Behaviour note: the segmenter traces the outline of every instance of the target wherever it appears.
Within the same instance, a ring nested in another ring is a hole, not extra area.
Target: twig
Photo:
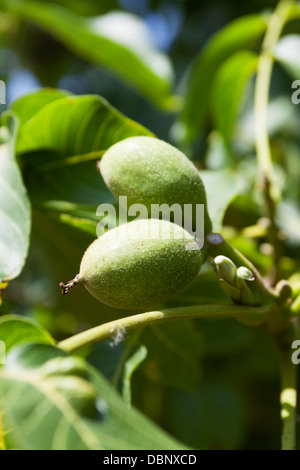
[[[210,304],[206,305],[202,305],[173,308],[160,311],[155,311],[137,314],[106,323],[78,334],[59,343],[58,347],[70,353],[72,353],[81,348],[92,344],[112,336],[116,334],[120,329],[131,330],[144,326],[171,320],[193,318],[233,317],[246,318],[251,316],[255,317],[263,323],[270,312],[270,305],[264,305],[260,307],[242,306],[234,304]]]

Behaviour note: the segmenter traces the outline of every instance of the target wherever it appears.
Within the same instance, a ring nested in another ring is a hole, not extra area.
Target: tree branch
[[[255,318],[259,322],[263,323],[270,312],[270,305],[266,305],[259,307],[242,306],[231,303],[229,304],[212,304],[173,308],[159,311],[153,311],[134,315],[106,323],[78,334],[59,343],[58,347],[70,353],[84,347],[118,334],[122,336],[128,331],[144,326],[171,320],[193,318],[237,317],[241,319]]]

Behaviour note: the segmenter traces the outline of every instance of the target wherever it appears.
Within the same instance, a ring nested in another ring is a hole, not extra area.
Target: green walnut
[[[195,231],[196,204],[204,204],[204,232],[209,233],[212,228],[210,219],[208,214],[205,188],[201,178],[199,172],[189,159],[180,151],[171,145],[159,139],[145,136],[126,138],[115,144],[107,150],[103,156],[99,166],[104,181],[115,197],[126,196],[128,205],[142,204],[148,209],[148,217],[154,217],[150,206],[166,204],[170,207],[174,204],[179,204],[182,212],[182,223],[178,223],[186,228],[184,221],[184,204],[192,204],[192,226]],[[158,218],[165,218],[164,216]]]
[[[119,226],[105,233],[91,244],[86,251],[82,259],[79,274],[67,284],[60,283],[64,295],[73,287],[78,284],[83,284],[89,292],[101,302],[114,307],[124,309],[143,309],[166,301],[184,289],[197,275],[206,258],[206,249],[200,249],[193,236],[180,226],[164,220],[154,219],[140,219]]]

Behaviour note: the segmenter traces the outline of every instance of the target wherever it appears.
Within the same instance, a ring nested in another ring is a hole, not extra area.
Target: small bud
[[[221,287],[224,291],[234,302],[241,303],[241,291],[227,282],[223,279],[220,279],[220,285]]]
[[[235,286],[236,282],[236,267],[234,263],[228,258],[224,256],[220,255],[221,256],[217,256],[214,260],[214,264],[215,262],[217,272],[220,278],[224,280],[233,286]]]
[[[237,277],[238,277],[245,280],[250,281],[254,281],[255,279],[255,277],[251,270],[243,266],[242,266],[237,269]]]
[[[255,306],[260,304],[261,303],[261,299],[256,296],[249,288],[244,281],[244,285],[241,288],[241,304],[246,305],[251,305]]]
[[[255,280],[255,276],[253,275],[252,271],[247,268],[243,266],[242,266],[237,269],[237,275],[236,284],[238,288],[242,288],[245,284],[246,285],[245,281],[253,281]]]

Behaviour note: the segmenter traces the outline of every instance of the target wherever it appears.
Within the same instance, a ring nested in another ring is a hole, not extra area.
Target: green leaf
[[[277,44],[273,52],[275,58],[292,78],[299,79],[300,75],[300,58],[299,54],[300,44],[300,35],[292,34],[291,35],[287,35],[281,38]]]
[[[235,357],[246,351],[248,353],[254,343],[254,330],[234,319],[228,318],[208,319],[196,320],[197,326],[203,337],[203,353],[204,357],[218,359],[222,357],[224,360],[226,356]]]
[[[169,417],[171,424],[171,428],[178,437],[186,442],[194,448],[215,450],[217,449],[226,450],[237,448],[243,443],[246,433],[246,413],[244,401],[239,390],[223,381],[215,377],[202,382],[195,393],[189,394],[178,391],[174,398],[171,396],[171,407],[173,404],[173,413]]]
[[[291,20],[300,18],[300,3],[298,2],[292,2],[289,9],[288,16],[287,20],[289,21]]]
[[[237,115],[241,105],[243,93],[247,84],[251,77],[256,71],[258,59],[257,55],[251,52],[243,51],[235,54],[225,61],[219,69],[216,75],[212,86],[211,95],[211,103],[214,122],[216,127],[222,134],[228,147],[234,131]]]
[[[14,347],[22,343],[29,343],[38,342],[50,344],[54,344],[54,341],[48,332],[43,328],[38,325],[32,320],[28,318],[23,317],[16,315],[9,315],[0,317],[0,340],[5,343],[6,354]]]
[[[42,366],[48,361],[57,358],[64,358],[68,357],[66,352],[57,348],[53,345],[44,343],[41,344],[40,342],[36,343],[30,342],[32,343],[22,344],[18,345],[12,348],[7,356],[5,370],[22,372],[26,373],[26,371],[29,373]],[[39,374],[38,370],[36,374]]]
[[[0,129],[5,140],[0,146],[0,282],[11,280],[20,274],[26,258],[29,246],[29,239],[31,224],[31,214],[30,205],[18,165],[15,159],[15,137],[17,129],[16,120],[12,114],[6,114],[3,120],[3,127]]]
[[[99,17],[87,19],[81,17],[64,7],[48,2],[23,1],[19,0],[14,2],[5,2],[7,10],[11,13],[36,25],[60,41],[69,49],[83,58],[93,63],[104,65],[112,72],[128,82],[141,93],[161,107],[170,107],[172,100],[170,93],[173,80],[173,73],[171,65],[167,57],[155,48],[142,19],[130,13],[114,11]]]
[[[115,384],[114,379],[117,372],[122,364],[123,355],[126,349],[127,345],[124,341],[118,342],[116,345],[110,337],[93,345],[87,356],[85,356],[86,361],[91,365],[97,369],[106,379]]]
[[[96,162],[110,146],[118,141],[132,136],[153,134],[142,126],[127,118],[110,105],[107,101],[98,96],[88,95],[84,96],[66,96],[51,102],[40,108],[21,128],[18,140],[18,151],[25,165],[26,183],[33,205],[54,216],[62,222],[76,227],[90,233],[96,234],[96,207],[103,202],[113,203],[114,198],[107,188],[97,168]],[[38,92],[23,99],[23,103],[30,108],[33,100],[33,105],[37,110],[37,104],[42,105],[49,96],[46,90],[45,94]],[[18,102],[14,105],[19,111],[22,103]]]
[[[107,382],[94,369],[87,365],[88,380],[85,384],[94,390],[97,413],[94,417],[87,417],[78,411],[71,397],[73,393],[78,395],[78,390],[72,390],[64,393],[63,385],[66,381],[66,377],[57,375],[54,382],[52,377],[43,376],[38,366],[50,359],[57,357],[64,357],[64,353],[51,346],[41,345],[26,345],[12,350],[13,360],[8,357],[7,367],[0,372],[1,402],[2,417],[4,429],[9,442],[19,449],[50,450],[68,450],[107,449],[111,450],[138,449],[181,449],[185,447],[175,441],[135,410],[129,409]],[[76,377],[68,376],[68,384],[77,383]]]
[[[223,62],[236,52],[246,49],[251,49],[260,38],[266,29],[267,22],[265,16],[255,15],[250,15],[235,20],[216,33],[209,41],[196,59],[186,87],[186,103],[179,121],[177,124],[177,134],[183,141],[192,141],[203,128],[208,115],[208,111],[210,100],[212,83],[216,73]]]
[[[48,104],[54,101],[70,95],[71,93],[64,91],[55,89],[45,88],[46,89],[41,89],[28,94],[20,98],[13,102],[10,108],[17,116],[20,122],[20,126],[22,126],[28,121],[41,109]]]
[[[140,342],[145,345],[148,351],[147,359],[143,363],[140,368],[150,381],[181,389],[188,391],[193,391],[198,383],[200,372],[199,364],[198,363],[202,348],[201,336],[194,328],[192,321],[185,320],[183,321],[176,321],[161,325],[155,325],[150,328],[145,329],[140,338]]]
[[[105,99],[95,95],[87,95],[83,96],[70,96],[56,100],[48,104],[41,109],[21,128],[17,143],[17,153],[27,153],[44,149],[54,153],[48,156],[47,162],[45,154],[42,162],[32,160],[36,164],[43,164],[43,171],[48,171],[54,168],[60,168],[64,166],[97,159],[114,143],[131,136],[140,135],[153,135],[144,127],[127,118],[108,103]],[[29,107],[30,100],[26,103]],[[32,95],[33,100],[36,95]]]
[[[204,183],[206,189],[208,209],[210,217],[212,221],[214,231],[218,231],[221,229],[224,216],[227,209],[230,204],[238,194],[242,191],[243,187],[242,182],[235,173],[228,169],[223,169],[217,171],[205,170],[201,171],[201,177]]]

